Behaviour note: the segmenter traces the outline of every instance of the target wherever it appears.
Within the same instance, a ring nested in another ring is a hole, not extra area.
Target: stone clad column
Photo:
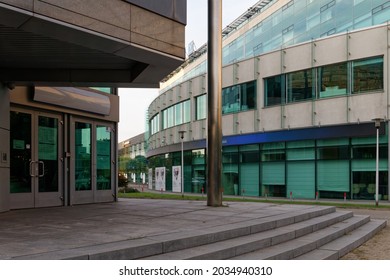
[[[0,83],[0,212],[9,211],[9,200],[10,178],[10,114],[10,106],[9,89],[2,83]]]

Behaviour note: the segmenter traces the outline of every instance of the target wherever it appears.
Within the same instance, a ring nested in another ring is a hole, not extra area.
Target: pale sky
[[[145,132],[145,118],[147,109],[149,105],[158,95],[158,89],[131,89],[119,88],[120,104],[120,119],[118,131],[119,142],[120,142]],[[196,47],[199,48],[207,41],[207,0],[187,0],[187,22],[185,35],[186,49],[191,41],[194,41]],[[223,0],[223,28],[242,14],[251,6],[258,2],[258,0]]]

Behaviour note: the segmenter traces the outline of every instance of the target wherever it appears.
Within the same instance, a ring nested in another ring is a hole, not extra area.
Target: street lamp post
[[[374,119],[373,120],[375,125],[376,131],[376,165],[375,182],[376,186],[375,193],[375,201],[377,207],[379,203],[379,201],[378,203],[379,185],[379,130],[381,123],[384,120],[380,118],[376,118]]]
[[[181,189],[182,197],[184,197],[184,148],[183,150],[184,133],[187,131],[182,130],[180,131],[179,132],[181,140]]]

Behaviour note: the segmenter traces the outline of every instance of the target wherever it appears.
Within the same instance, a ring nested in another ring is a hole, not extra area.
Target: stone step
[[[300,237],[346,220],[353,217],[353,213],[346,211],[337,211],[325,215],[314,217],[310,219],[290,224],[264,231],[258,232],[243,236],[208,244],[175,251],[167,253],[143,258],[148,260],[155,259],[161,259],[159,260],[169,259],[227,259],[260,249],[275,245],[280,243]]]
[[[299,256],[294,259],[301,260],[335,260],[339,259],[345,255],[358,247],[367,241],[371,238],[382,229],[387,226],[386,220],[371,220],[367,224],[363,225],[355,230],[344,236],[338,239],[328,243],[314,250]]]
[[[348,219],[314,232],[283,243],[260,250],[245,254],[233,258],[231,259],[250,260],[261,260],[265,259],[272,260],[285,260],[297,258],[299,256],[321,247],[329,243],[346,235],[370,221],[370,217],[363,215],[357,215]]]
[[[303,209],[296,210],[292,207],[291,212],[280,214],[276,211],[270,213],[263,217],[225,225],[211,227],[200,230],[195,230],[151,236],[134,240],[129,240],[99,244],[91,246],[70,249],[23,256],[20,259],[44,259],[48,260],[53,259],[74,259],[105,260],[138,259],[167,253],[177,251],[227,240],[229,242],[233,239],[271,230],[301,222],[308,221],[308,228],[316,229],[317,225],[311,223],[311,219],[338,212],[334,206],[314,206]],[[299,232],[299,228],[295,231]]]

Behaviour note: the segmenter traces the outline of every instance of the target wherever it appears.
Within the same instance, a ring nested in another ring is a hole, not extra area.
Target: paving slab
[[[315,217],[335,212],[335,207],[299,205],[279,205],[270,203],[238,202],[227,202],[224,208],[207,207],[204,201],[139,199],[121,199],[115,203],[93,204],[68,207],[48,208],[17,210],[0,213],[0,259],[115,259],[138,258],[160,252],[168,252],[195,242],[200,238],[205,238],[205,242],[214,242],[251,234]],[[293,237],[287,232],[274,237],[271,243],[275,244]]]

